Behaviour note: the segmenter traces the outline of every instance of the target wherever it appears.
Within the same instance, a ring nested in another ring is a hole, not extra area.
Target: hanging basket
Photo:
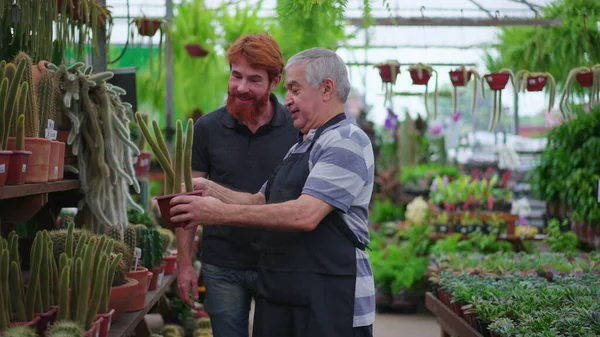
[[[412,79],[414,85],[427,85],[430,78],[431,78],[431,74],[430,72],[426,70],[422,70],[421,75],[421,77],[419,77],[419,71],[417,70],[410,70],[411,79]]]
[[[159,18],[139,18],[135,20],[138,32],[141,36],[145,36],[150,37],[154,36],[160,28],[162,24],[163,20]]]
[[[546,84],[547,80],[548,79],[544,76],[539,75],[541,76],[536,76],[528,77],[527,80],[527,85],[526,87],[527,91],[534,92],[542,91]]]
[[[593,81],[594,73],[592,71],[580,73],[576,75],[576,79],[579,83],[581,87],[592,87],[593,85]]]
[[[381,64],[375,66],[379,71],[380,76],[383,83],[395,83],[398,75],[400,72],[400,65],[398,64]]]
[[[484,76],[486,81],[488,84],[491,90],[503,90],[508,82],[510,78],[510,74],[506,73],[492,73]]]
[[[449,71],[449,75],[452,83],[454,87],[464,86],[470,81],[472,74],[471,72],[460,70]],[[465,78],[465,72],[467,75],[466,81]]]
[[[204,57],[208,55],[208,51],[203,48],[200,44],[195,43],[185,44],[185,48],[189,55],[194,58],[200,58]]]

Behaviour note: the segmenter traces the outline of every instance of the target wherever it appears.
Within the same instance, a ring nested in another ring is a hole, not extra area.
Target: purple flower
[[[433,181],[430,188],[430,191],[435,192],[437,188],[438,182],[438,180],[437,179],[433,179]]]
[[[447,175],[444,175],[443,178],[444,187],[447,187],[449,182],[449,179]]]
[[[398,119],[398,116],[389,108],[387,108],[387,112],[388,112],[385,122],[385,128],[389,130],[394,130],[396,127]]]
[[[454,114],[452,114],[452,121],[456,123],[457,122],[461,119],[462,113],[459,111],[458,111]]]
[[[520,215],[516,222],[518,224],[523,225],[527,225],[528,223],[527,219],[525,217],[521,216]]]
[[[443,126],[441,123],[437,122],[438,123],[434,123],[430,126],[429,131],[430,134],[437,137],[442,135],[443,131]]]

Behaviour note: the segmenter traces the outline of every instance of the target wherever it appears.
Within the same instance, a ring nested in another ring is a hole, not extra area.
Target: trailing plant
[[[600,101],[600,64],[597,64],[591,67],[579,67],[571,69],[566,79],[559,105],[560,111],[564,119],[568,119],[568,115],[572,115],[571,100],[571,89],[573,80],[580,76],[589,74],[592,78],[592,84],[589,99],[589,106],[592,110]]]
[[[502,111],[502,90],[493,90],[493,103],[492,108],[488,130],[492,131],[500,119]],[[486,80],[481,82],[482,88],[482,98],[485,98],[485,93],[484,82],[491,82],[491,78],[487,76],[492,76],[495,74],[508,74],[513,88],[516,88],[515,80],[515,76],[512,70],[507,68],[503,68],[495,73],[488,75],[484,76]]]
[[[547,81],[549,95],[548,112],[551,111],[554,104],[556,93],[556,83],[553,75],[547,72],[531,72],[527,70],[519,70],[515,75],[514,81],[515,87],[515,92],[525,92],[527,89],[528,81],[533,80],[540,77],[545,78],[545,81]]]
[[[140,188],[136,178],[132,157],[139,155],[139,150],[131,140],[127,126],[132,116],[131,105],[121,101],[120,96],[125,94],[124,90],[106,82],[115,75],[111,72],[92,73],[92,67],[84,67],[84,63],[76,63],[68,67],[64,65],[59,66],[49,63],[47,69],[55,75],[60,88],[60,115],[68,117],[71,127],[67,142],[71,147],[73,155],[77,156],[77,169],[82,191],[86,197],[79,202],[79,215],[76,219],[83,226],[97,233],[104,233],[104,229],[110,226],[119,226],[122,232],[128,224],[127,217],[127,208],[132,207],[141,213],[143,209],[132,200],[129,191],[131,185],[137,193]]]
[[[475,68],[467,69],[464,65],[454,70],[450,75],[453,83],[452,104],[452,113],[455,114],[458,112],[458,85],[454,84],[459,80],[452,79],[452,73],[462,73],[463,84],[465,87],[473,75],[473,94],[471,108],[471,115],[474,116],[477,103],[478,83],[481,79],[481,77]]]

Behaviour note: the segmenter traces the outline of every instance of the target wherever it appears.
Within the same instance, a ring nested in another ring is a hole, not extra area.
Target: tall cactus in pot
[[[15,133],[13,120],[17,99],[19,95],[28,85],[22,82],[21,84],[26,65],[26,60],[21,60],[16,67],[13,63],[8,63],[3,69],[4,74],[0,86],[0,94],[5,98],[3,108],[1,109],[2,115],[0,119],[0,149],[7,149],[9,134]]]

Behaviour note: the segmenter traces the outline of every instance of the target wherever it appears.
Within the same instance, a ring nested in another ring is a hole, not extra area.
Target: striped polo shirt
[[[326,202],[335,207],[360,242],[366,245],[369,243],[368,218],[368,208],[372,193],[374,181],[374,158],[372,145],[367,135],[356,125],[346,119],[325,130],[314,145],[309,158],[309,166],[310,172],[303,189],[302,193],[310,195]],[[357,248],[356,252],[357,268],[353,327],[372,325],[375,318],[375,292],[374,281],[368,253]],[[291,148],[288,154],[305,152],[311,144],[316,130],[310,130],[305,142],[301,140]],[[261,190],[264,195],[266,183]]]

